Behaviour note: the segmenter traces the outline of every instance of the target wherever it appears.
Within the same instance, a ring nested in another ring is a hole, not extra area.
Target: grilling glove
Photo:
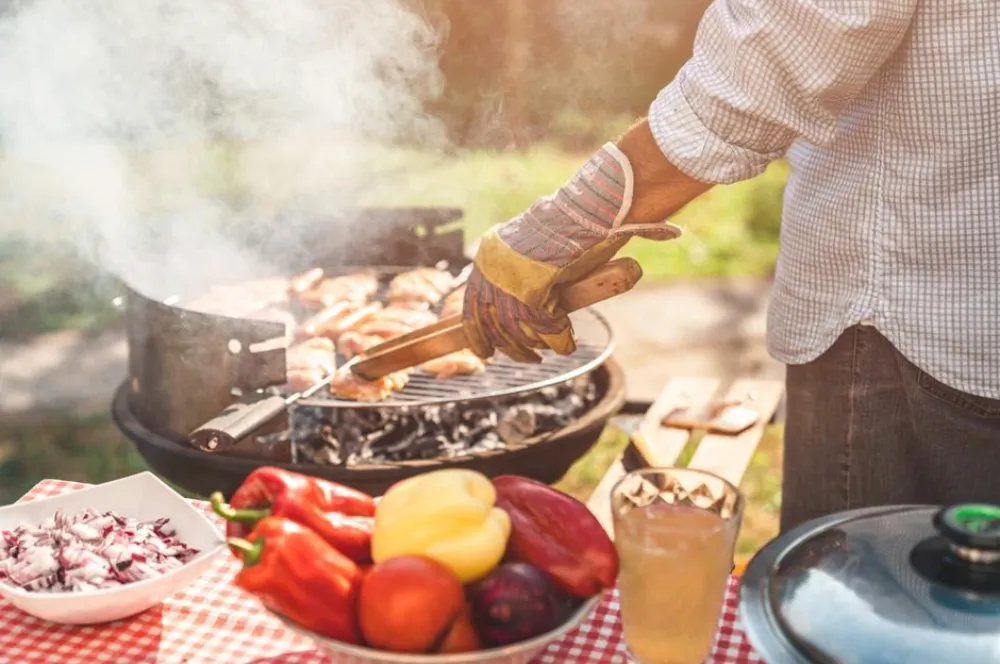
[[[560,284],[576,282],[608,261],[634,236],[660,241],[674,239],[682,233],[679,228],[666,222],[653,224],[623,224],[632,204],[634,178],[630,161],[617,146],[608,142],[558,191],[537,201],[523,214],[488,231],[479,248],[467,286],[464,301],[464,325],[471,348],[481,358],[489,358],[497,349],[517,361],[536,363],[542,361],[535,349],[549,348],[566,356],[576,350],[576,344],[570,321],[553,296],[553,289]]]

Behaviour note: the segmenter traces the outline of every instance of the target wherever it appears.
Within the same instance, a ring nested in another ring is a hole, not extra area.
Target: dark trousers
[[[966,394],[942,384],[910,363],[872,326],[856,326],[846,330],[828,351],[811,363],[787,367],[787,400],[781,526],[783,531],[810,519],[845,509],[888,504],[928,504],[941,505],[962,501],[986,501],[1000,504],[1000,401]]]

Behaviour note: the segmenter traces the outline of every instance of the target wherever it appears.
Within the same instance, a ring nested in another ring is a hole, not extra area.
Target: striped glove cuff
[[[530,259],[558,268],[567,266],[588,250],[607,240],[627,239],[633,236],[654,240],[669,240],[681,236],[681,229],[669,223],[621,225],[630,210],[633,194],[634,176],[628,159],[617,146],[608,142],[566,184],[551,196],[540,199],[523,214],[498,228],[498,236],[516,252]]]

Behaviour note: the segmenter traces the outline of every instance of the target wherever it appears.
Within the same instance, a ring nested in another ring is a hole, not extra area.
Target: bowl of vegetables
[[[39,618],[63,624],[96,624],[125,618],[152,608],[202,575],[225,548],[218,531],[205,515],[148,471],[128,477],[52,497],[16,503],[0,508],[0,594],[22,611]]]
[[[227,521],[227,537],[232,552],[244,562],[234,583],[255,597],[292,630],[311,639],[337,662],[395,664],[524,664],[586,620],[617,579],[618,558],[610,538],[584,504],[539,482],[518,476],[493,478],[465,469],[437,470],[399,482],[378,499],[327,481],[265,467],[251,474],[226,505],[221,495],[213,495],[213,506]]]

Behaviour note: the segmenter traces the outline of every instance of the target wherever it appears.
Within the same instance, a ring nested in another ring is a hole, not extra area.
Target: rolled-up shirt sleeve
[[[697,32],[693,56],[669,85],[662,90],[650,108],[649,122],[655,139],[668,160],[687,175],[704,182],[727,183],[751,178],[780,156],[799,138],[821,145],[833,139],[840,114],[884,64],[906,36],[919,0],[716,0],[706,12]]]

